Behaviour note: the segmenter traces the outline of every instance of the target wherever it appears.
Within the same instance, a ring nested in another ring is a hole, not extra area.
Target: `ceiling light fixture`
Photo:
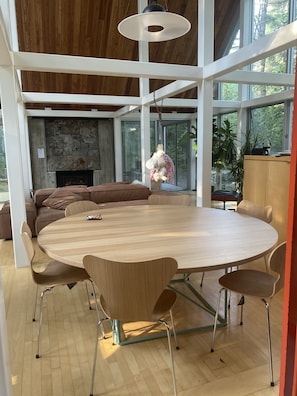
[[[180,15],[166,11],[162,6],[157,3],[157,0],[152,0],[150,4],[144,9],[142,13],[130,16],[121,21],[118,26],[119,32],[124,36],[130,39],[138,41],[157,42],[171,40],[182,36],[190,30],[191,26],[190,22],[187,19]]]

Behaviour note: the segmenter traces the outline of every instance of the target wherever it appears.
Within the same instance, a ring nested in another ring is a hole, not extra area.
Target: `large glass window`
[[[212,190],[218,190],[222,189],[227,190],[236,190],[236,184],[231,170],[233,164],[228,161],[232,158],[232,162],[236,160],[236,145],[239,144],[237,137],[238,133],[238,113],[236,112],[213,117],[213,137],[212,146],[213,144],[212,167],[211,185]],[[235,149],[233,153],[233,149],[232,151],[233,144]],[[230,154],[226,155],[227,151]]]
[[[141,171],[141,145],[140,122],[138,121],[122,121],[122,140],[123,144],[122,148],[123,168],[123,181],[136,179],[141,181],[142,176]]]
[[[254,0],[253,17],[253,26],[252,37],[254,41],[264,36],[274,32],[283,26],[287,25],[289,22],[289,0]],[[253,64],[251,70],[259,72],[286,73],[288,52],[287,50],[269,57],[261,60]],[[261,97],[282,91],[286,87],[273,86],[253,85],[251,88],[251,97],[254,98]]]
[[[283,150],[283,142],[284,120],[284,104],[279,104],[265,107],[257,108],[251,110],[251,130],[256,141],[256,146],[260,148],[265,147],[270,147],[270,154],[275,154]]]
[[[253,40],[257,40],[265,35],[272,33],[276,31],[281,27],[286,25],[289,21],[289,0],[254,0],[253,5]]]
[[[239,97],[238,86],[238,84],[234,83],[222,83],[218,86],[220,86],[220,92],[217,94],[220,96],[216,96],[216,99],[229,100],[233,100],[237,101]],[[240,45],[240,31],[239,29],[232,44],[230,49],[228,50],[227,54],[230,54],[237,51],[239,49]]]

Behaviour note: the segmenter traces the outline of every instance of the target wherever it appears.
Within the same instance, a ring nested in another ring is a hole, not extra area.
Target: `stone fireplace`
[[[114,161],[114,148],[113,125],[113,121],[108,119],[80,118],[31,118],[29,121],[29,130],[32,176],[34,190],[42,188],[53,187],[59,187],[63,185],[78,184],[95,185],[114,181],[115,176]]]

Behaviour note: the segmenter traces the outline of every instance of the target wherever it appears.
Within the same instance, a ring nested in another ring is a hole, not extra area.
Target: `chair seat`
[[[167,313],[169,312],[176,300],[177,296],[175,292],[171,290],[165,289],[162,293],[158,300],[156,304],[151,318],[141,317],[136,321],[149,321],[156,322],[160,319]],[[100,297],[100,303],[103,310],[107,317],[111,317],[108,306],[105,301],[102,295]],[[116,319],[121,320],[121,317]]]
[[[274,285],[276,280],[275,276],[265,272],[254,270],[244,269],[231,272],[226,274],[219,279],[219,282],[221,286],[234,292],[240,293],[240,294],[253,296],[261,298],[268,298],[273,295],[274,291]]]
[[[36,272],[35,270],[33,274],[35,282],[40,285],[47,286],[53,286],[59,284],[68,284],[78,282],[84,280],[86,280],[90,278],[88,274],[84,269],[64,264],[60,262],[56,261],[50,261],[46,267],[42,272]],[[60,282],[62,278],[63,282]]]

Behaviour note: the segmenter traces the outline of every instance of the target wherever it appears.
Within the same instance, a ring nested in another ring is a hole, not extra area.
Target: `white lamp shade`
[[[157,42],[171,40],[184,35],[190,30],[191,26],[190,22],[187,19],[180,15],[168,12],[152,11],[154,12],[147,12],[130,16],[121,21],[118,26],[118,30],[123,36],[136,41]],[[149,31],[150,27],[158,27],[157,31]]]

